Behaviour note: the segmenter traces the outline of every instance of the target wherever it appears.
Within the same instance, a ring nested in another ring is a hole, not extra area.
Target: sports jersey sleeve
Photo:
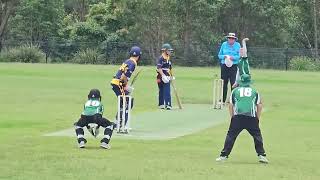
[[[240,75],[239,66],[237,69],[236,78],[235,82],[237,83],[240,79]]]
[[[101,115],[103,115],[104,109],[104,107],[101,103],[100,110]]]
[[[249,74],[250,76],[250,69],[248,59],[248,57],[241,57],[241,58],[239,62],[238,67],[240,72],[240,76],[243,74]]]
[[[162,62],[163,60],[161,56],[157,61],[157,69],[161,69],[162,67]]]
[[[259,104],[261,103],[261,99],[259,93],[257,91],[256,96],[256,102],[254,103]]]
[[[233,61],[238,63],[240,59],[240,49],[241,47],[240,43],[236,42],[235,42],[234,46],[235,50],[232,55],[233,55],[234,60]]]
[[[125,77],[126,76],[129,80],[132,74],[135,69],[135,64],[131,62],[132,63],[128,63],[128,66],[126,67],[128,67],[126,71],[124,73]]]
[[[232,104],[232,106],[235,102],[234,101],[234,90],[232,90],[230,97],[230,101],[229,99],[230,104]]]
[[[221,46],[218,54],[218,57],[221,63],[222,63],[223,59],[224,61],[224,54],[225,56],[224,51],[224,50],[226,43],[225,41]]]

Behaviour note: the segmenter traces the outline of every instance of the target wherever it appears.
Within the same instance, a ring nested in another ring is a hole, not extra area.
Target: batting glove
[[[170,77],[164,75],[163,77],[162,75],[162,81],[165,83],[169,83],[170,81]]]
[[[129,93],[133,93],[131,92],[135,89],[131,86],[126,86],[126,91],[128,91]]]

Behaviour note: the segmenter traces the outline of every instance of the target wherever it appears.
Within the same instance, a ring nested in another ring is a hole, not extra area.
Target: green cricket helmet
[[[253,81],[251,79],[251,75],[247,74],[243,74],[239,77],[241,78],[236,82],[240,85],[239,86],[245,87],[246,86],[250,86],[248,85],[252,84]]]
[[[166,43],[162,45],[161,50],[161,51],[165,51],[168,50],[172,52],[174,50],[170,44],[168,43]]]

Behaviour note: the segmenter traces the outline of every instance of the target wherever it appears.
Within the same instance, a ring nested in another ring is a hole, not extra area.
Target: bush
[[[101,63],[102,60],[101,59],[102,56],[101,55],[98,51],[97,49],[92,49],[86,48],[88,49],[78,51],[74,56],[72,60],[72,62],[82,64],[97,64]]]
[[[315,61],[315,63],[316,69],[314,70],[319,71],[320,71],[320,61],[318,60],[319,61]]]
[[[1,52],[0,57],[0,62],[9,62],[9,60],[7,58],[6,51],[2,51],[4,52]]]
[[[14,48],[4,50],[1,54],[1,56],[0,60],[2,60],[6,62],[17,62],[30,63],[34,63],[45,62],[45,54],[40,50],[38,46],[28,45],[22,45],[22,46]]]
[[[51,60],[48,62],[53,63],[58,63],[56,64],[60,63],[64,63],[63,59],[62,59],[58,57],[56,57],[48,59]]]
[[[319,69],[319,63],[315,63],[317,62],[313,59],[308,57],[303,56],[299,56],[297,57],[293,57],[290,61],[290,69],[294,70],[303,71],[317,71],[315,70]]]

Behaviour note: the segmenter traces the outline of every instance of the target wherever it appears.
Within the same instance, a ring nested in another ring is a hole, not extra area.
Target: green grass
[[[221,164],[214,162],[222,147],[228,126],[228,119],[222,124],[194,134],[170,140],[157,141],[116,139],[112,139],[112,149],[108,151],[98,148],[99,140],[89,140],[87,149],[81,150],[77,148],[75,138],[67,137],[45,137],[44,134],[69,128],[78,117],[82,109],[82,105],[90,88],[99,88],[102,92],[106,117],[113,119],[116,109],[116,99],[110,87],[109,83],[118,66],[73,65],[69,64],[57,65],[35,64],[12,64],[0,63],[0,70],[0,144],[0,179],[10,180],[19,179],[37,180],[76,179],[143,179],[147,180],[156,179],[191,179],[255,180],[286,179],[290,180],[301,179],[306,180],[319,179],[320,145],[319,137],[320,115],[320,96],[318,95],[320,74],[315,72],[291,72],[264,70],[253,70],[254,85],[262,95],[266,111],[262,114],[261,125],[264,141],[270,164],[266,165],[258,164],[254,149],[252,138],[244,131],[237,140],[228,162]],[[175,71],[178,89],[183,103],[207,104],[211,103],[212,95],[212,76],[219,73],[218,69],[210,68],[187,68],[177,67]],[[144,70],[135,84],[135,105],[134,114],[151,111],[156,108],[157,90],[154,67],[142,67]]]

